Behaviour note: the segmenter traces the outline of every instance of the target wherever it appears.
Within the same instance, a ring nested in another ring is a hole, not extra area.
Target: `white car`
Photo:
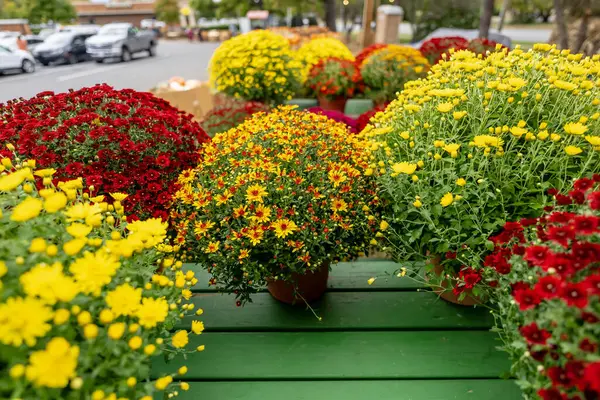
[[[13,50],[0,45],[0,74],[6,71],[15,70],[19,70],[25,73],[33,73],[35,70],[35,61],[33,57],[29,52],[20,50]]]

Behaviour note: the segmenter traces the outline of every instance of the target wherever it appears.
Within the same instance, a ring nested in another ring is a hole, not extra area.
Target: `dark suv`
[[[90,59],[86,52],[85,40],[94,34],[92,33],[81,33],[69,31],[62,31],[51,35],[41,44],[36,47],[33,54],[36,59],[45,66],[53,62],[60,63],[65,63],[74,64],[80,61]]]

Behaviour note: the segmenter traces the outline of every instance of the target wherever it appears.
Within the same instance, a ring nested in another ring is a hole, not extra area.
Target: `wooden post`
[[[368,47],[372,41],[372,33],[371,24],[373,20],[373,12],[374,0],[365,0],[364,2],[362,31],[361,44],[362,48]]]

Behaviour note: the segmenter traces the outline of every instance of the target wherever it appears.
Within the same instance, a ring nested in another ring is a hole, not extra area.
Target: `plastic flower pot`
[[[459,300],[459,296],[455,295],[452,290],[448,288],[448,284],[446,280],[442,280],[440,286],[431,286],[433,292],[444,300],[451,303],[464,306],[471,306],[478,305],[483,303],[479,297],[472,295],[472,291],[469,289],[465,289],[466,296],[461,300]],[[433,273],[440,278],[444,273],[444,269],[441,263],[441,256],[431,256],[429,262],[434,266]]]
[[[301,275],[294,272],[290,281],[274,280],[269,279],[267,287],[270,294],[276,299],[284,303],[294,305],[304,305],[312,302],[322,297],[327,288],[327,282],[329,274],[329,262],[325,262],[319,270]]]
[[[370,99],[349,99],[346,104],[344,114],[351,116],[358,116],[364,113],[369,111],[374,108],[374,102]]]
[[[319,96],[318,99],[319,105],[322,109],[326,110],[330,110],[337,111],[344,113],[346,105],[347,99],[348,98],[342,97],[331,99],[323,96]]]
[[[308,98],[294,98],[290,100],[287,100],[285,103],[288,105],[297,105],[299,110],[304,110],[318,105],[318,101],[316,99]]]

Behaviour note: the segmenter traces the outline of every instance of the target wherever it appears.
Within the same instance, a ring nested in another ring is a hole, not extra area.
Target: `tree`
[[[180,13],[178,2],[177,0],[158,0],[155,4],[155,12],[158,19],[168,24],[173,24],[178,22]]]
[[[533,5],[535,12],[539,18],[541,18],[543,23],[548,23],[550,17],[552,13],[554,7],[553,0],[532,0]]]
[[[500,18],[498,26],[498,31],[501,31],[503,28],[506,16],[506,14],[508,10],[511,6],[511,0],[503,0],[503,2],[500,14]]]
[[[439,28],[450,28],[473,29],[477,28],[480,15],[480,11],[476,1],[470,0],[395,0],[405,11],[405,20],[411,24],[412,32],[412,42],[416,42],[422,39],[432,32]]]
[[[329,30],[333,32],[337,32],[336,21],[336,0],[323,0],[325,5],[325,18],[326,24]]]
[[[212,0],[192,0],[190,5],[193,9],[197,11],[197,16],[205,18],[217,18],[217,7],[213,4]]]
[[[568,44],[568,38],[567,27],[563,5],[562,0],[554,0],[555,19],[557,27],[558,35],[558,44],[561,49],[568,49],[569,45]]]
[[[482,0],[482,5],[480,22],[479,29],[479,37],[484,38],[488,38],[489,34],[494,7],[494,0]]]
[[[574,43],[571,49],[574,52],[580,52],[588,34],[588,27],[590,18],[592,13],[591,4],[591,0],[582,0],[583,13]]]
[[[45,23],[50,21],[63,23],[68,22],[76,18],[76,12],[74,8],[68,0],[29,0],[29,3],[24,3],[23,7],[28,7],[29,9],[27,16],[30,23]]]

